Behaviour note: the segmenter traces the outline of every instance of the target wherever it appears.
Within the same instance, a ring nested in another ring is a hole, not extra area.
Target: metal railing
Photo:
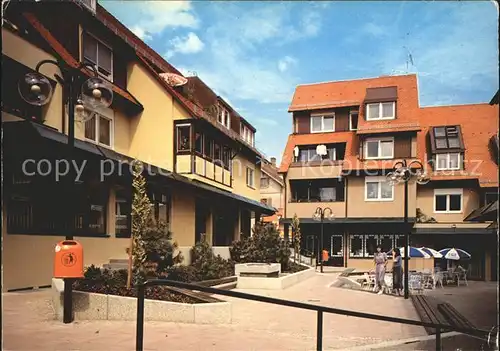
[[[227,296],[277,305],[313,311],[317,311],[317,325],[316,350],[322,350],[323,344],[323,314],[328,313],[367,319],[381,321],[410,325],[434,328],[436,331],[436,350],[441,350],[441,335],[443,331],[453,331],[472,336],[484,340],[488,340],[491,332],[486,330],[461,328],[449,325],[430,323],[413,320],[380,315],[341,309],[323,306],[256,295],[240,292],[230,290],[226,290],[189,283],[160,279],[156,280],[148,280],[143,284],[138,286],[136,338],[136,351],[143,351],[144,333],[144,318],[145,296],[146,288],[154,286],[165,286],[174,287],[214,294]]]

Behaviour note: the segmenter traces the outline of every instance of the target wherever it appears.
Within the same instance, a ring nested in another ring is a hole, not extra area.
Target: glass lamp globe
[[[19,80],[18,85],[18,91],[23,100],[32,105],[37,106],[42,106],[49,102],[52,95],[52,86],[49,80],[43,75],[37,72],[31,72],[26,74],[23,78]]]

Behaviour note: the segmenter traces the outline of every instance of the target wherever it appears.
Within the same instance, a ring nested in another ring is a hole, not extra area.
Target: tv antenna
[[[414,65],[414,63],[412,54],[410,50],[405,46],[403,46],[404,50],[405,48],[407,53],[406,62],[406,73],[408,73],[409,65],[410,63],[413,67]]]

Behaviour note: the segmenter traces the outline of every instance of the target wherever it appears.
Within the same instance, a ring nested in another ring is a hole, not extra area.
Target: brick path
[[[147,322],[145,326],[145,350],[310,350],[315,349],[316,325],[316,313],[250,301],[221,297],[233,301],[233,322],[229,325],[202,325],[156,322]],[[135,346],[135,322],[92,321],[78,322],[68,325],[53,320],[50,302],[50,290],[35,292],[11,293],[3,294],[4,315],[3,313],[4,350],[133,350]],[[327,287],[335,278],[334,274],[319,275],[283,291],[265,291],[247,290],[247,292],[341,308],[413,319],[418,319],[410,300]],[[334,315],[324,315],[324,349],[348,348],[358,345],[379,343],[385,341],[426,335],[422,328]]]

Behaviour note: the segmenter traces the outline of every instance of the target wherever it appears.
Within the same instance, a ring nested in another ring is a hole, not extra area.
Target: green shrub
[[[273,224],[256,223],[252,236],[248,238],[244,238],[239,241],[233,242],[233,246],[230,250],[231,259],[236,263],[280,263],[282,271],[288,271],[291,252],[287,241],[281,238],[277,229]]]
[[[219,255],[215,255],[210,245],[204,239],[194,245],[191,250],[191,266],[195,269],[198,281],[217,279],[233,275],[234,273],[234,265],[229,261],[224,259]]]

